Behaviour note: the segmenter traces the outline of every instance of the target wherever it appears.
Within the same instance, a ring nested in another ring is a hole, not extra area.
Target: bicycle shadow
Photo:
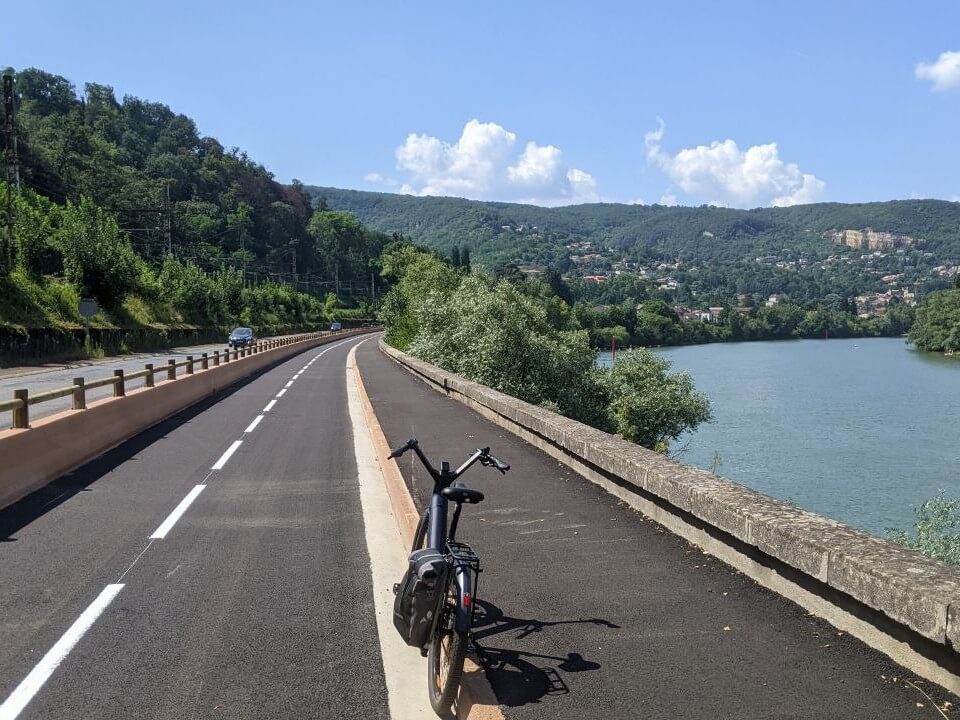
[[[573,624],[593,624],[620,630],[618,625],[600,618],[549,621],[505,616],[499,608],[487,601],[476,600],[477,609],[472,635],[477,657],[500,703],[512,707],[538,702],[545,696],[569,694],[570,690],[561,673],[587,672],[599,669],[601,665],[585,658],[578,652],[569,652],[563,657],[486,645],[486,640],[499,634],[518,631],[514,638],[520,640],[554,626]]]

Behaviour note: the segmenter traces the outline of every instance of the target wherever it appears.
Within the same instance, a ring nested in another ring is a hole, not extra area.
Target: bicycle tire
[[[468,633],[444,628],[438,627],[431,641],[428,653],[428,692],[431,706],[438,716],[443,716],[449,711],[457,697],[461,680],[468,642]],[[444,668],[440,663],[446,660],[446,675],[442,672]]]

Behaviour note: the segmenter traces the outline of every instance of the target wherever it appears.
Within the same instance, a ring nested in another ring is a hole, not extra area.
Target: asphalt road
[[[83,377],[88,381],[112,376],[115,369],[123,369],[126,374],[142,371],[146,363],[153,363],[155,368],[164,368],[171,359],[181,363],[191,354],[199,362],[202,353],[206,352],[212,357],[214,350],[222,352],[227,348],[225,343],[176,348],[154,353],[142,353],[99,360],[83,361],[54,369],[44,368],[28,368],[26,373],[17,372],[19,368],[9,368],[0,373],[0,400],[12,399],[14,389],[27,388],[31,394],[71,386],[75,377]],[[30,406],[31,420],[72,408],[72,399],[68,396]],[[86,397],[88,402],[111,396],[112,386],[87,390]],[[0,430],[11,427],[12,415],[7,412],[0,414]],[[127,389],[143,387],[143,378],[127,381]],[[178,376],[185,372],[185,368],[177,368]],[[157,379],[166,379],[165,373]]]
[[[508,718],[760,720],[768,718],[862,720],[943,718],[923,695],[903,682],[906,677],[941,701],[960,702],[916,678],[881,655],[664,530],[564,466],[451,399],[445,398],[386,358],[369,341],[357,351],[358,363],[372,404],[392,447],[415,435],[436,466],[442,458],[456,465],[478,446],[491,446],[493,454],[513,466],[507,476],[476,466],[462,480],[487,494],[482,505],[465,507],[459,536],[479,553],[484,567],[477,594],[487,617],[476,631],[480,659]],[[427,501],[431,485],[411,452],[401,459],[401,470],[420,508]]]
[[[344,364],[352,340],[308,351],[146,432],[0,514],[0,702],[50,664],[48,651],[62,644],[69,628],[89,614],[101,592],[117,593],[31,698],[19,718],[387,718],[386,691],[371,599],[369,559],[365,544],[353,443],[346,403]],[[156,537],[180,503],[192,494],[196,497],[162,537]],[[213,469],[238,439],[242,442],[217,471]],[[276,397],[307,361],[320,357]]]
[[[344,370],[347,352],[364,337],[307,351],[153,428],[0,513],[0,718],[387,718],[389,713],[364,520]],[[833,718],[873,720],[940,717],[927,699],[903,681],[909,678],[940,701],[960,702],[911,676],[885,658],[680,540],[525,443],[433,391],[390,362],[368,340],[356,354],[364,381],[388,439],[396,445],[415,434],[431,457],[457,461],[482,444],[514,467],[506,477],[478,467],[464,479],[487,494],[485,503],[465,509],[461,532],[485,561],[478,593],[483,614],[475,632],[480,658],[508,718],[698,719]],[[430,488],[409,454],[400,466],[419,504]]]

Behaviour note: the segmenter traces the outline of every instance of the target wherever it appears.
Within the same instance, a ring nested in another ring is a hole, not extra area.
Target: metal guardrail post
[[[194,373],[194,360],[193,356],[186,356],[186,374],[190,375]]]
[[[168,360],[168,365],[167,376],[168,380],[176,380],[176,361],[173,359]]]
[[[21,407],[15,408],[12,412],[12,428],[24,429],[29,427],[29,393],[28,389],[14,389],[14,398],[22,401]]]
[[[82,410],[86,409],[85,384],[85,377],[77,377],[73,379],[74,390],[72,398],[73,398],[73,404],[72,406],[74,410]]]
[[[145,370],[146,374],[144,377],[144,383],[145,387],[154,387],[154,363],[145,363]]]
[[[124,371],[121,369],[116,369],[113,374],[116,380],[113,384],[113,397],[125,397],[125,388]]]
[[[201,356],[201,369],[205,370],[209,369],[209,360],[208,353],[204,352]]]

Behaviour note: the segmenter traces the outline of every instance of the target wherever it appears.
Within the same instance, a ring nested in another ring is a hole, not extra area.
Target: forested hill
[[[5,69],[13,82],[19,150],[20,183],[7,202],[7,185],[0,185],[0,215],[5,226],[11,208],[13,242],[0,241],[0,326],[28,328],[77,326],[82,320],[77,309],[80,297],[95,298],[102,309],[92,324],[104,327],[219,327],[240,323],[275,329],[324,325],[341,301],[361,314],[377,292],[374,262],[391,237],[367,229],[347,213],[315,211],[301,183],[280,184],[266,168],[239,150],[200,133],[193,120],[161,103],[128,96],[118,99],[110,85],[87,83],[79,90],[66,78],[32,68],[18,71]]]
[[[676,207],[610,204],[592,204],[552,208],[441,197],[421,197],[306,186],[306,190],[316,199],[323,196],[331,209],[350,211],[373,229],[401,233],[413,239],[444,249],[463,244],[472,248],[474,258],[489,264],[510,261],[552,266],[568,254],[567,243],[587,240],[624,255],[678,258],[693,262],[735,262],[785,250],[823,252],[836,248],[829,234],[835,231],[872,229],[920,241],[913,245],[934,254],[945,263],[960,260],[960,203],[931,200],[914,200],[853,204],[825,203],[792,207],[741,210],[713,207]]]

